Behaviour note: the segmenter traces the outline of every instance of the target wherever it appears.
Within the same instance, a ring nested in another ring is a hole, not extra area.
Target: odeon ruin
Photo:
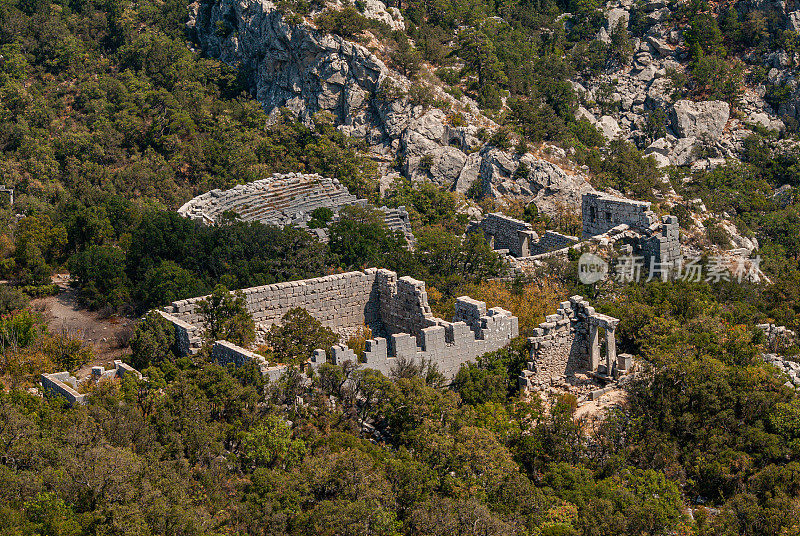
[[[343,344],[315,351],[309,362],[314,368],[328,361],[338,365],[347,360],[387,374],[400,362],[413,364],[434,363],[445,377],[452,378],[463,364],[484,354],[504,347],[519,334],[517,318],[502,308],[486,309],[486,304],[467,297],[458,297],[452,322],[435,317],[430,308],[424,282],[408,277],[399,277],[390,270],[372,268],[317,278],[243,289],[247,310],[252,314],[258,329],[263,330],[280,321],[284,314],[293,308],[302,307],[323,324],[338,333],[343,340],[364,326],[369,326],[375,337],[366,341],[363,359],[359,360],[353,351]],[[161,311],[162,316],[175,326],[177,345],[184,354],[196,352],[202,344],[203,327],[197,305],[204,297],[175,301]],[[253,359],[260,364],[263,372],[275,379],[286,370],[283,365],[269,366],[263,357],[226,341],[216,341],[212,348],[212,357],[223,363],[242,363]]]
[[[210,225],[215,225],[224,214],[231,214],[241,221],[254,221],[282,227],[292,225],[307,229],[325,242],[328,237],[326,228],[309,229],[308,225],[312,218],[312,212],[318,208],[327,208],[333,211],[335,221],[341,208],[352,205],[368,206],[368,202],[353,195],[338,180],[314,174],[289,173],[276,174],[271,177],[236,186],[228,190],[212,190],[190,200],[178,209],[179,215]],[[388,229],[402,233],[410,244],[414,242],[408,213],[404,207],[393,208],[379,207]]]

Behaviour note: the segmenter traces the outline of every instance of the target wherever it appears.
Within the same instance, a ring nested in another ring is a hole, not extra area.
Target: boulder
[[[609,32],[613,32],[617,27],[621,23],[623,29],[627,29],[629,21],[630,15],[627,10],[619,8],[612,8],[606,14],[606,28]]]
[[[675,103],[670,111],[670,117],[673,130],[679,138],[701,137],[711,139],[719,138],[729,118],[730,110],[728,103],[721,101],[712,101],[694,102],[686,100],[680,100]]]
[[[672,165],[679,166],[689,165],[697,159],[694,153],[695,146],[697,145],[697,138],[693,137],[681,138],[677,140],[669,155],[670,161]]]
[[[620,132],[620,128],[617,122],[613,117],[607,115],[603,115],[597,122],[595,126],[598,128],[607,139],[611,140],[617,137]]]

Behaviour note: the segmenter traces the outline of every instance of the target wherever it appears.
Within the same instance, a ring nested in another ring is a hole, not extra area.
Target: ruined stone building
[[[14,188],[8,187],[4,185],[0,185],[0,207],[9,207],[13,206],[14,202]]]
[[[87,403],[88,394],[78,392],[82,386],[90,382],[96,382],[102,380],[121,378],[130,373],[141,378],[141,374],[132,367],[119,360],[115,360],[113,369],[106,370],[101,366],[92,367],[90,376],[80,379],[72,375],[67,371],[49,374],[42,374],[40,380],[46,396],[57,396],[63,398],[71,405],[77,404],[82,405]]]
[[[529,390],[549,385],[552,381],[566,379],[580,372],[593,373],[601,377],[614,378],[629,371],[632,366],[632,358],[626,354],[617,354],[615,331],[620,320],[598,312],[581,296],[573,296],[568,301],[562,302],[555,314],[548,315],[535,331],[534,336],[529,338],[530,348],[530,360],[518,379],[521,387]]]
[[[482,231],[491,247],[496,251],[507,254],[515,258],[524,258],[538,255],[571,246],[580,240],[576,237],[572,237],[548,230],[540,237],[530,224],[505,215],[501,213],[490,213],[479,222],[474,222],[469,228],[467,232]]]
[[[650,202],[634,201],[598,192],[584,194],[582,201],[582,238],[586,239],[611,233],[616,234],[618,243],[629,245],[633,254],[640,255],[656,263],[673,264],[680,259],[681,253],[678,222],[675,216],[668,215],[660,218],[652,211]]]
[[[280,226],[294,225],[308,229],[312,211],[318,208],[330,208],[334,213],[335,220],[341,207],[352,205],[368,206],[368,202],[353,195],[336,179],[327,178],[316,174],[289,173],[284,175],[276,174],[268,178],[236,186],[228,190],[212,190],[190,200],[178,209],[178,213],[185,217],[210,225],[215,224],[225,213],[232,212],[242,221],[253,221]],[[410,244],[415,243],[408,213],[404,207],[393,209],[381,207],[387,227],[392,231],[401,232]],[[323,241],[327,241],[327,230],[322,228],[308,230]]]
[[[486,304],[466,297],[457,298],[453,321],[449,322],[434,316],[429,305],[424,283],[408,277],[398,277],[396,273],[388,270],[371,268],[366,270],[251,288],[243,290],[248,312],[252,314],[259,330],[265,330],[282,319],[284,314],[294,307],[302,307],[323,324],[338,333],[341,341],[368,325],[376,336],[366,342],[366,349],[361,366],[378,370],[387,374],[401,361],[419,364],[425,362],[434,363],[446,377],[452,378],[463,364],[485,353],[502,348],[518,335],[518,319],[509,312],[500,308],[487,309]],[[173,302],[160,313],[175,326],[177,343],[182,353],[195,352],[200,347],[203,328],[197,305],[203,297]],[[225,341],[216,341],[211,354],[219,361],[240,363],[253,360],[260,364],[263,372],[273,378],[279,376],[286,368],[281,366],[270,367],[261,356]],[[346,360],[357,361],[356,355],[347,346],[337,345],[330,349],[321,349],[310,356],[312,368],[329,359],[339,365]]]

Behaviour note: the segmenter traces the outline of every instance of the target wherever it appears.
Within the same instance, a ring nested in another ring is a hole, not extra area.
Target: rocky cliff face
[[[206,53],[240,69],[246,74],[252,93],[273,117],[284,106],[304,121],[310,121],[316,112],[330,112],[343,133],[366,140],[374,153],[387,162],[400,157],[403,175],[416,180],[430,180],[445,188],[465,192],[476,180],[488,195],[509,195],[535,201],[541,210],[552,213],[561,205],[577,211],[580,193],[591,189],[584,175],[568,172],[556,165],[528,154],[522,156],[482,146],[477,136],[479,128],[496,129],[496,124],[480,114],[474,102],[464,97],[459,101],[435,87],[437,98],[445,99],[467,119],[467,126],[454,126],[442,110],[415,105],[408,96],[412,82],[388,66],[365,47],[334,35],[325,35],[315,30],[310,22],[294,25],[288,23],[274,4],[266,0],[218,0],[210,3],[192,4],[189,25]],[[386,11],[378,0],[369,0],[364,14],[402,28],[402,19],[396,11]]]
[[[764,84],[745,88],[735,115],[726,103],[718,101],[691,102],[686,100],[674,100],[668,73],[685,71],[688,57],[682,30],[675,22],[674,12],[666,0],[647,0],[637,4],[632,0],[612,0],[606,4],[606,24],[596,38],[610,43],[611,28],[629,28],[634,10],[641,10],[645,28],[643,37],[633,39],[633,55],[631,64],[590,79],[575,79],[574,86],[586,106],[579,107],[577,115],[590,121],[609,138],[621,137],[634,142],[661,165],[692,165],[694,169],[701,169],[718,164],[726,158],[738,158],[742,150],[742,141],[751,133],[750,124],[773,130],[782,130],[785,126],[781,118],[800,118],[800,91],[796,78],[796,67],[800,59],[781,51],[760,55],[753,53],[743,58],[752,65],[768,68],[767,82],[786,86],[787,100],[776,110],[763,99],[768,90]],[[737,3],[737,8],[745,14],[754,10],[764,10],[774,14],[786,29],[797,31],[800,27],[800,2],[768,0]],[[664,112],[664,134],[655,140],[647,131],[649,115],[659,110]]]

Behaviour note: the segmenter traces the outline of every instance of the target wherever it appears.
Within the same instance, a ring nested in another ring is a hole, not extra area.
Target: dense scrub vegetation
[[[747,162],[698,175],[682,194],[701,197],[713,211],[726,211],[759,237],[771,285],[660,283],[622,287],[612,283],[575,287],[575,262],[534,281],[486,282],[504,268],[480,236],[459,237],[464,224],[453,194],[403,183],[383,202],[410,209],[418,241],[412,252],[369,211],[353,209],[330,226],[331,242],[323,246],[301,230],[229,221],[211,229],[180,218],[171,209],[197,191],[262,177],[274,171],[302,170],[336,176],[361,196],[376,199],[375,169],[322,115],[311,128],[285,118],[266,129],[264,113],[243,92],[235,72],[188,50],[179,27],[186,9],[182,2],[10,2],[0,3],[0,174],[18,190],[20,221],[4,210],[0,246],[0,271],[28,292],[47,291],[52,270],[68,267],[89,307],[139,311],[187,296],[214,292],[203,310],[211,337],[224,336],[245,343],[253,339],[252,322],[227,290],[378,264],[425,280],[436,311],[443,316],[462,292],[517,314],[523,338],[464,367],[448,389],[434,368],[401,367],[392,377],[326,364],[306,387],[294,373],[268,385],[255,367],[223,368],[208,362],[207,348],[191,358],[175,356],[169,324],[148,314],[130,339],[131,361],[148,379],[93,385],[89,406],[69,408],[26,392],[41,371],[74,370],[91,359],[91,352],[71,336],[49,332],[20,291],[0,288],[0,533],[16,535],[337,535],[461,534],[550,536],[671,534],[788,536],[800,532],[800,404],[779,373],[757,359],[762,341],[751,326],[766,319],[800,328],[799,214],[794,199],[771,196],[773,187],[797,182],[796,158],[766,153],[756,138],[750,141]],[[490,111],[508,91],[506,127],[529,138],[570,142],[602,183],[648,197],[659,176],[630,144],[607,144],[592,126],[572,119],[576,99],[566,77],[625,60],[627,36],[615,31],[611,48],[585,41],[600,25],[597,2],[460,2],[403,2],[418,49],[400,39],[394,60],[412,75],[424,54],[453,92],[468,91]],[[599,426],[575,419],[575,398],[566,395],[547,404],[518,396],[515,376],[528,358],[524,338],[558,302],[577,291],[590,295],[602,311],[620,318],[620,349],[642,356],[651,366],[629,388],[627,402]],[[700,77],[753,37],[760,21],[707,20],[703,10],[688,6],[685,16],[698,31],[691,76],[682,91],[729,97],[730,84],[714,88]],[[332,335],[295,309],[270,335],[275,358],[288,362]],[[323,21],[330,32],[360,31],[362,22],[351,10]],[[569,33],[554,19],[566,8],[576,17]],[[760,30],[758,46],[770,47],[773,39]],[[542,223],[540,214],[519,210],[527,219]],[[494,137],[494,143],[510,145],[508,133]]]

